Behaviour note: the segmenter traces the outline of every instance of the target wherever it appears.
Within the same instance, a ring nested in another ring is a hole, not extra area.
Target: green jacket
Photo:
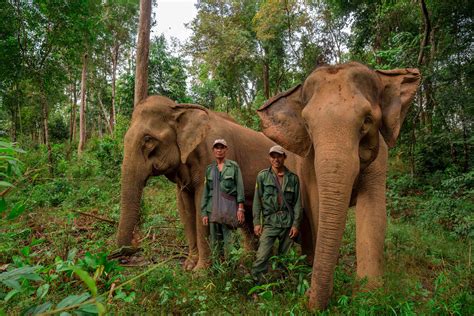
[[[280,206],[278,202],[278,191],[274,181],[275,174],[270,167],[261,171],[257,176],[256,185],[253,203],[253,225],[267,225],[275,227],[286,228],[293,226],[299,229],[302,217],[302,212],[299,181],[298,176],[287,169],[284,174],[283,181],[281,189],[288,204],[291,210],[287,210],[283,199]]]
[[[219,173],[220,181],[220,188],[223,192],[236,197],[237,203],[244,203],[245,199],[243,181],[241,171],[238,165],[235,161],[225,158],[223,170]],[[204,188],[201,201],[201,216],[209,216],[212,210],[213,182],[211,170],[216,167],[216,162],[211,163],[213,164],[208,165],[204,181]]]

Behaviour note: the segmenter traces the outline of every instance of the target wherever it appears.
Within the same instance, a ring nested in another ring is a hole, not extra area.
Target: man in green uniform
[[[235,161],[225,158],[228,148],[225,139],[216,139],[213,144],[213,153],[216,160],[207,167],[205,178],[205,183],[201,203],[201,212],[203,225],[210,226],[210,246],[215,259],[222,256],[222,251],[227,259],[232,245],[232,231],[237,225],[244,223],[244,192],[243,181],[241,171],[238,165]]]
[[[288,170],[284,164],[287,155],[281,146],[272,146],[269,152],[271,167],[263,170],[257,175],[253,206],[253,215],[254,233],[259,237],[259,245],[256,256],[256,260],[253,265],[252,270],[252,274],[256,279],[260,280],[262,275],[268,270],[268,261],[271,256],[274,242],[279,239],[278,255],[285,254],[289,249],[292,244],[292,239],[298,236],[302,213],[299,180],[297,175]]]

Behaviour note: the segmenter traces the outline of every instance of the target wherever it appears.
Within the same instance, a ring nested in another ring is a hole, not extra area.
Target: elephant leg
[[[383,252],[385,235],[387,222],[385,189],[386,181],[386,172],[387,150],[381,147],[378,157],[364,172],[361,176],[358,191],[356,209],[356,244],[357,266],[357,276],[361,278],[367,277],[368,281],[367,288],[370,289],[381,285],[381,277],[383,273]]]
[[[206,269],[210,266],[211,258],[211,254],[209,242],[208,238],[209,234],[208,226],[203,226],[201,218],[200,204],[202,195],[203,187],[201,186],[197,188],[194,194],[195,216],[196,219],[195,224],[195,228],[197,240],[197,245],[199,254],[199,258],[194,270]]]
[[[197,263],[199,256],[197,244],[196,233],[196,229],[195,206],[192,200],[192,196],[188,191],[183,191],[177,186],[177,204],[181,220],[184,226],[184,230],[185,234],[188,244],[188,255],[183,265],[185,270],[190,270],[194,268]]]
[[[318,222],[318,211],[319,207],[318,196],[317,194],[310,194],[312,191],[317,190],[317,183],[314,171],[314,167],[308,159],[303,162],[303,166],[298,171],[301,181],[301,194],[304,211],[301,227],[301,242],[302,253],[307,256],[307,262],[311,265],[313,264],[314,260],[316,241]],[[315,154],[313,152],[310,157],[312,160]]]
[[[244,248],[246,252],[256,251],[257,249],[258,244],[258,240],[255,235],[253,229],[253,221],[252,206],[251,201],[248,205],[247,202],[244,207],[245,207],[245,222],[241,229],[244,239]]]

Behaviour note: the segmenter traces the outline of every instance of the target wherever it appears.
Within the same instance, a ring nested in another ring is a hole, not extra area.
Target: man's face
[[[271,153],[270,154],[270,162],[272,166],[272,167],[277,168],[283,167],[284,166],[284,162],[286,158],[286,156],[278,153],[273,152]]]
[[[227,150],[227,147],[221,144],[216,144],[213,148],[213,153],[215,158],[217,159],[221,159],[225,158]]]

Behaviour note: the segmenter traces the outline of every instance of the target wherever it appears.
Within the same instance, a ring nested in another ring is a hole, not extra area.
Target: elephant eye
[[[367,133],[369,131],[369,127],[372,125],[373,121],[372,117],[368,116],[367,115],[364,119],[364,121],[360,131],[363,135]]]
[[[152,137],[148,135],[147,134],[144,138],[144,145],[145,147],[150,149],[154,147],[156,145],[153,137]]]

